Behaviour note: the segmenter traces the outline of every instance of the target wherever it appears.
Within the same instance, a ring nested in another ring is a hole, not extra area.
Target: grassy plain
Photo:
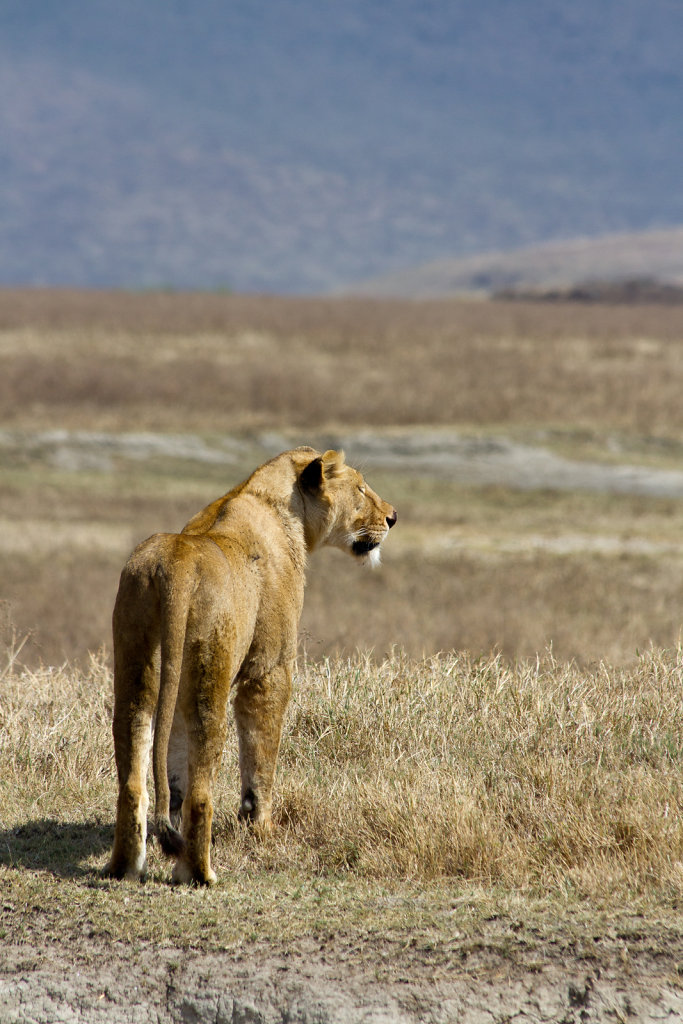
[[[391,448],[396,430],[454,429],[477,436],[501,435],[572,458],[673,468],[683,465],[683,340],[677,308],[510,303],[284,299],[254,296],[89,293],[29,290],[0,292],[0,424],[14,444],[0,446],[2,592],[20,633],[32,632],[24,654],[32,665],[80,658],[110,642],[109,617],[121,564],[135,543],[157,529],[178,529],[194,512],[238,481],[264,457],[263,439],[278,433],[283,445],[349,438],[347,455],[354,461],[353,433],[371,429]],[[314,557],[302,629],[305,645],[312,656],[372,648],[380,658],[395,645],[418,657],[453,648],[531,657],[551,644],[556,655],[586,664],[602,658],[625,664],[649,643],[675,645],[680,632],[682,522],[678,500],[590,493],[474,486],[427,471],[375,470],[367,464],[368,479],[399,508],[400,528],[392,533],[381,574],[360,574],[336,552]],[[105,438],[80,455],[69,446],[75,432],[234,439],[234,457],[222,465],[179,454],[109,452]],[[64,445],[35,443],[35,437],[64,431]]]
[[[188,903],[185,894],[169,895],[169,867],[152,840],[149,849],[149,878],[145,888],[98,879],[112,837],[111,677],[104,659],[95,656],[87,668],[23,670],[9,661],[3,673],[0,724],[0,873],[7,895],[0,920],[6,942],[29,942],[59,924],[60,941],[82,946],[83,938],[168,943],[202,949],[234,949],[257,937],[285,945],[303,931],[317,935],[418,936],[421,941],[471,943],[492,914],[511,914],[541,949],[551,934],[575,939],[589,927],[589,944],[625,928],[624,939],[651,916],[673,929],[683,893],[683,727],[680,715],[683,653],[653,651],[624,671],[601,665],[588,672],[550,658],[510,665],[497,654],[478,659],[456,653],[418,662],[396,654],[379,664],[361,657],[301,664],[281,755],[273,837],[260,842],[238,820],[237,740],[231,728],[217,790],[214,861],[220,877],[216,890]]]
[[[6,942],[42,944],[57,932],[86,958],[93,943],[119,940],[231,950],[262,939],[277,944],[307,930],[319,937],[344,934],[350,943],[389,941],[392,955],[467,959],[498,927],[501,949],[530,963],[558,954],[599,959],[598,943],[616,957],[646,941],[677,983],[679,907],[683,893],[681,654],[683,518],[679,499],[591,492],[475,486],[434,472],[365,467],[371,483],[400,511],[379,572],[362,572],[336,551],[313,557],[302,628],[302,656],[282,754],[275,838],[261,845],[236,823],[235,743],[228,744],[218,798],[215,859],[221,882],[213,893],[168,893],[168,867],[151,844],[149,885],[135,888],[97,878],[113,833],[114,782],[110,735],[109,618],[120,568],[131,546],[154,530],[173,529],[251,470],[275,435],[292,444],[345,437],[354,462],[353,437],[370,430],[395,448],[397,431],[454,430],[477,437],[502,436],[579,460],[679,469],[683,452],[683,333],[676,308],[445,302],[414,303],[184,295],[120,295],[26,291],[0,293],[0,548],[6,667],[0,681],[0,876],[6,896],[0,918]],[[195,458],[184,447],[153,447],[170,436],[233,444],[222,463]],[[124,452],[108,439],[143,433],[154,443]]]
[[[436,424],[509,430],[542,427],[601,434],[619,432],[629,436],[683,436],[683,410],[679,398],[683,364],[679,311],[674,307],[625,307],[436,301],[309,300],[215,295],[135,295],[13,291],[0,294],[0,405],[3,425],[29,429],[50,428],[224,432],[270,429],[317,431],[329,427],[382,427]]]

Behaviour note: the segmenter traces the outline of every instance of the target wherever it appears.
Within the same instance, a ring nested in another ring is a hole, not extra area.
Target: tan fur
[[[106,873],[117,878],[144,875],[147,801],[146,778],[154,719],[155,828],[164,851],[176,858],[173,881],[209,884],[216,879],[210,863],[213,782],[226,735],[228,696],[234,686],[241,781],[241,815],[263,829],[270,829],[272,789],[284,713],[289,699],[303,596],[307,553],[322,545],[337,546],[363,560],[376,562],[380,543],[396,520],[396,512],[366,485],[361,475],[345,463],[343,453],[330,451],[320,455],[311,448],[298,448],[280,455],[255,471],[249,479],[196,515],[179,534],[158,534],[135,549],[122,572],[113,618],[115,675],[114,742],[119,784],[115,840]],[[172,827],[171,814],[181,818],[181,832]]]

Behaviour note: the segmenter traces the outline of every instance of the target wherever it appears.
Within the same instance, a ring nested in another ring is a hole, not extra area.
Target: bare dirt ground
[[[447,429],[406,430],[370,431],[331,434],[310,439],[320,446],[344,447],[357,463],[369,468],[391,471],[414,476],[427,475],[474,485],[493,485],[522,490],[545,488],[566,491],[580,490],[677,498],[683,496],[683,472],[677,469],[625,464],[623,456],[619,464],[561,457],[544,445],[523,444],[504,436],[477,436]],[[93,470],[109,472],[114,459],[140,460],[172,458],[233,468],[241,466],[246,448],[255,464],[299,442],[299,437],[273,432],[253,436],[248,443],[227,436],[209,440],[193,434],[121,433],[57,430],[29,433],[22,431],[0,430],[0,451],[6,459],[29,459],[64,471]]]
[[[473,1024],[502,1024],[506,1022],[630,1022],[679,1021],[683,1019],[683,991],[677,983],[683,940],[673,936],[666,954],[642,932],[600,940],[593,950],[576,950],[556,936],[551,946],[539,947],[530,935],[509,922],[491,920],[477,942],[455,940],[445,948],[422,947],[407,938],[403,946],[380,939],[359,947],[342,937],[325,942],[304,936],[280,953],[256,944],[235,953],[200,953],[149,945],[133,949],[83,940],[77,950],[62,950],[57,936],[49,948],[9,947],[0,952],[0,1020],[5,1024],[48,1024],[80,1022],[212,1024],[332,1024],[412,1024],[418,1022]]]

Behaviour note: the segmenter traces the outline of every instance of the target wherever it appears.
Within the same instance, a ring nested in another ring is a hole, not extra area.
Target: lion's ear
[[[345,464],[345,453],[341,450],[327,450],[322,457],[323,475],[327,480],[340,474]]]
[[[345,456],[343,451],[328,450],[321,456],[313,460],[305,467],[301,474],[300,480],[303,487],[310,492],[317,492],[322,486],[323,482],[337,476],[341,471],[345,463]]]

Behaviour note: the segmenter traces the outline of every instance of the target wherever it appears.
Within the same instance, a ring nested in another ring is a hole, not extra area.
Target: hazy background
[[[312,561],[301,643],[312,656],[371,648],[379,658],[398,646],[419,657],[443,649],[529,657],[551,644],[557,657],[629,663],[648,642],[671,646],[679,638],[683,600],[683,406],[683,262],[682,3],[664,0],[427,2],[207,0],[5,1],[0,7],[0,468],[0,636],[30,637],[21,657],[53,665],[110,644],[110,615],[121,566],[133,546],[155,530],[174,530],[275,451],[300,443],[342,447],[400,514],[380,574],[363,574],[336,552]],[[583,302],[520,300],[519,291],[566,287],[589,278],[596,286]],[[512,288],[511,301],[453,300],[452,293]],[[657,287],[632,287],[650,276]]]
[[[344,0],[251,0],[247,4],[218,0],[86,0],[4,0],[0,8],[0,225],[0,283],[200,288],[308,293],[348,287],[374,276],[435,260],[559,239],[683,225],[681,110],[683,106],[683,6],[676,0],[484,0]]]

